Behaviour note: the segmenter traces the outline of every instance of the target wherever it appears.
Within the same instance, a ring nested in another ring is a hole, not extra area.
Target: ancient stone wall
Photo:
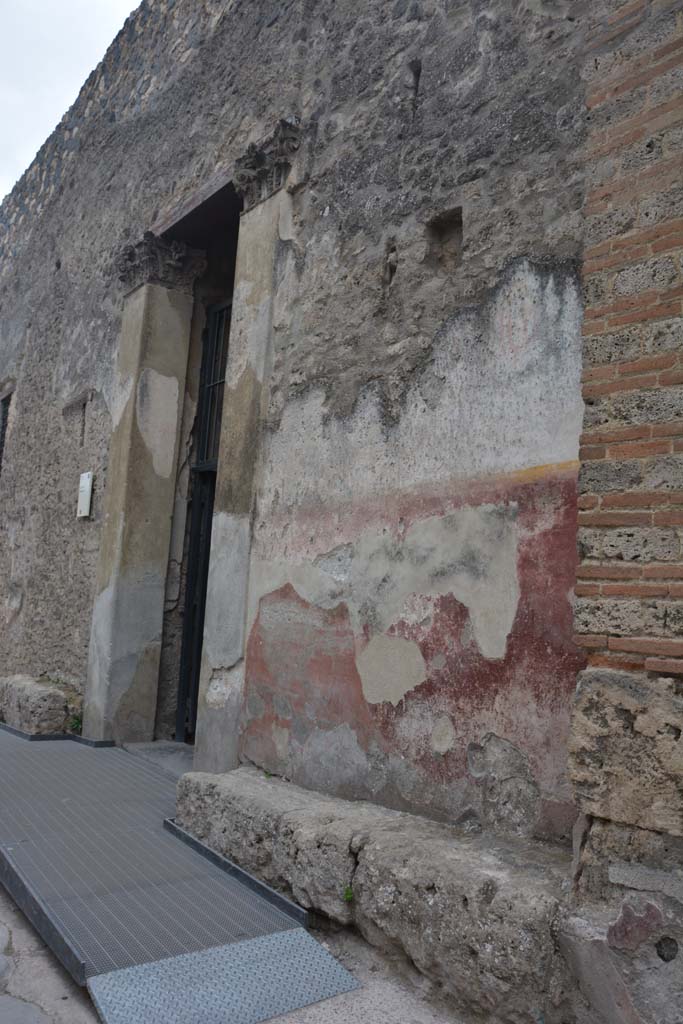
[[[587,650],[588,666],[579,676],[571,734],[571,774],[580,811],[575,847],[575,887],[582,907],[561,942],[602,1019],[676,1024],[683,997],[683,890],[679,881],[683,853],[683,465],[683,274],[683,189],[681,176],[683,137],[683,4],[667,2],[634,2],[593,20],[585,64],[590,130],[586,146],[584,381],[585,412],[579,483],[579,564],[575,621],[579,642]]]
[[[251,565],[242,752],[248,759],[307,785],[402,806],[420,806],[450,819],[468,813],[494,825],[530,831],[567,829],[573,820],[564,772],[569,703],[580,661],[569,634],[575,566],[575,448],[580,414],[577,383],[580,307],[573,273],[538,267],[525,260],[513,265],[480,307],[452,315],[436,337],[428,366],[413,375],[399,422],[384,426],[378,394],[368,389],[348,420],[326,419],[321,391],[293,400],[267,441]]]
[[[305,188],[299,164],[294,173],[291,222],[283,229],[269,412],[261,459],[250,567],[246,658],[217,661],[206,693],[208,714],[244,683],[241,757],[305,785],[454,819],[462,815],[499,828],[566,836],[574,817],[565,759],[571,694],[582,658],[571,642],[571,595],[575,571],[575,476],[579,423],[580,300],[575,263],[581,248],[582,179],[577,155],[584,121],[573,49],[582,33],[563,5],[536,15],[525,5],[510,19],[492,5],[433,7],[399,5],[377,24],[338,4],[327,30],[349,40],[347,63],[337,65],[327,99],[307,91],[302,106],[304,154],[309,144],[308,113],[317,107],[314,158]],[[547,46],[553,55],[554,80],[544,79],[538,62]],[[378,58],[394,49],[381,84]],[[316,49],[324,36],[310,28]]]
[[[642,395],[676,396],[673,333],[678,263],[655,239],[642,237],[649,219],[672,228],[662,239],[675,244],[675,77],[671,4],[647,3],[621,17],[615,4],[435,0],[328,4],[209,0],[199,3],[145,0],[0,213],[0,388],[16,384],[0,489],[5,511],[0,528],[3,671],[51,674],[83,686],[110,435],[122,407],[113,372],[121,308],[114,256],[217,175],[227,182],[249,142],[266,136],[284,115],[298,118],[302,135],[273,266],[278,299],[268,373],[269,401],[258,467],[245,660],[212,667],[213,700],[235,670],[244,683],[241,756],[303,782],[450,817],[470,813],[495,826],[565,835],[574,817],[565,761],[571,696],[582,655],[571,642],[581,308],[577,270],[585,217],[590,231],[585,359],[597,376],[588,382],[587,455],[582,481],[586,567],[627,564],[640,576],[583,580],[576,611],[579,634],[605,638],[601,655],[617,668],[674,650],[676,577],[647,577],[651,563],[671,569],[679,560],[674,507],[621,508],[622,492],[657,490],[664,470],[675,494],[676,439],[664,433],[676,409],[642,406]],[[582,78],[589,12],[612,21],[591,52],[591,196],[584,210],[586,86]],[[93,521],[76,523],[73,509],[78,472],[95,469],[96,493]],[[616,268],[603,263],[624,253],[603,246],[636,235],[651,250]],[[626,79],[647,73],[638,61],[658,50],[653,80],[609,91],[627,60]],[[652,30],[650,50],[620,50],[643,24]],[[178,618],[168,628],[165,676],[173,676]],[[167,590],[169,611],[177,605],[178,543]],[[655,652],[633,648],[653,627],[663,646]],[[639,334],[631,322],[643,294],[650,319]],[[652,600],[610,587],[658,586]],[[627,554],[642,542],[653,552],[646,563]],[[642,431],[598,440],[596,433],[612,428]],[[633,187],[644,190],[636,224]],[[159,713],[167,728],[171,701]]]
[[[584,394],[586,405],[581,453],[579,535],[581,558],[575,615],[579,642],[588,650],[588,669],[582,675],[577,704],[574,773],[580,803],[589,814],[637,826],[683,835],[683,811],[677,741],[681,731],[680,687],[677,677],[683,674],[683,422],[682,315],[683,188],[680,177],[683,115],[680,68],[683,43],[680,3],[630,4],[596,29],[586,68],[591,129],[587,144],[588,188],[586,202],[587,249],[585,253]],[[599,744],[602,764],[591,756]]]
[[[0,661],[3,673],[30,673],[84,687],[110,437],[125,397],[117,392],[114,370],[122,304],[115,259],[125,244],[139,240],[156,219],[162,204],[176,204],[214,174],[230,168],[252,138],[258,138],[281,112],[297,108],[300,64],[305,55],[300,39],[300,3],[280,3],[275,17],[269,5],[215,0],[174,2],[146,0],[123,28],[69,111],[0,209],[0,391],[14,387],[0,486]],[[74,519],[79,475],[88,469],[96,474],[92,519]]]
[[[93,468],[102,494],[110,433],[123,403],[113,371],[122,300],[113,267],[115,254],[217,173],[228,177],[250,141],[267,135],[282,116],[298,117],[302,136],[274,265],[278,302],[268,381],[267,433],[259,461],[246,662],[215,667],[211,700],[220,700],[222,681],[236,666],[246,681],[241,756],[310,784],[449,817],[468,813],[497,826],[554,835],[567,834],[573,815],[565,764],[570,698],[581,657],[571,639],[581,307],[576,266],[581,250],[583,187],[580,147],[585,128],[580,62],[583,5],[434,0],[417,3],[326,4],[217,2],[164,4],[150,0],[130,20],[62,123],[2,209],[2,373],[16,380],[16,425],[9,435],[2,487],[11,507],[2,527],[3,601],[19,609],[0,638],[5,671],[48,672],[82,686],[102,507],[88,524],[75,522],[72,504],[79,470]],[[62,409],[86,392],[102,411],[91,450],[78,451],[65,432]]]

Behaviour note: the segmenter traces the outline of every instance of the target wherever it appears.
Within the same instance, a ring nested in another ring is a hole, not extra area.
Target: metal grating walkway
[[[247,1024],[264,1019],[257,1005],[264,991],[257,964],[278,956],[296,948],[299,958],[299,1006],[356,986],[354,982],[301,927],[301,911],[252,880],[248,886],[164,829],[163,822],[175,813],[175,781],[153,766],[116,748],[93,748],[70,741],[31,743],[0,729],[0,880],[77,981],[88,985],[104,1021],[154,1021],[151,1005],[167,1005],[161,1020]],[[197,1007],[178,1005],[178,1018],[167,1010],[173,979],[184,971],[192,973]],[[291,1008],[292,991],[283,991],[279,1002],[275,991],[266,1000],[268,1017]],[[224,1006],[215,968],[218,961],[226,981]],[[250,1010],[236,1012],[236,983]],[[254,971],[249,976],[249,948],[253,940]],[[156,962],[174,959],[172,971]],[[207,985],[197,984],[206,970]]]

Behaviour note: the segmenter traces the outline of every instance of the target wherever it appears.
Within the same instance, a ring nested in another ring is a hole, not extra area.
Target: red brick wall
[[[589,667],[579,674],[570,739],[570,772],[584,830],[577,848],[577,886],[594,896],[613,895],[612,863],[645,865],[655,875],[669,870],[673,837],[683,837],[683,794],[680,747],[683,726],[683,532],[683,2],[640,0],[616,9],[593,28],[585,65],[589,127],[586,145],[586,241],[583,280],[585,309],[583,358],[585,411],[579,486],[579,564],[575,606],[576,640],[585,648]]]
[[[619,7],[593,27],[586,64],[589,131],[586,147],[586,241],[584,271],[584,395],[586,407],[581,453],[579,533],[580,555],[575,620],[579,643],[587,650],[589,666],[683,674],[683,161],[683,16],[680,3],[639,0]]]

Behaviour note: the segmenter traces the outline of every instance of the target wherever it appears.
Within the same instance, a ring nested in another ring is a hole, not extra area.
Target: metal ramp
[[[304,930],[305,912],[229,863],[180,841],[163,823],[174,814],[175,782],[155,767],[116,748],[94,748],[71,741],[31,743],[0,728],[0,881],[80,986],[87,985],[102,1020],[109,1024],[252,1024],[358,987],[354,979]]]

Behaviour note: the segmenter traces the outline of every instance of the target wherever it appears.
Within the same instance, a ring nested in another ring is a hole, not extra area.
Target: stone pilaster
[[[178,243],[168,243],[148,233],[137,245],[126,247],[116,263],[126,293],[117,358],[113,431],[110,447],[96,596],[92,619],[83,733],[90,738],[141,742],[153,738],[163,615],[164,586],[168,560],[180,424],[193,305],[193,282],[205,267],[204,256]]]
[[[268,380],[274,311],[277,300],[275,281],[277,247],[283,220],[292,201],[283,189],[246,210],[241,219],[235,279],[234,296],[211,545],[196,741],[195,770],[225,771],[238,766],[238,737],[244,678],[244,662],[252,514],[261,436],[268,398]]]

